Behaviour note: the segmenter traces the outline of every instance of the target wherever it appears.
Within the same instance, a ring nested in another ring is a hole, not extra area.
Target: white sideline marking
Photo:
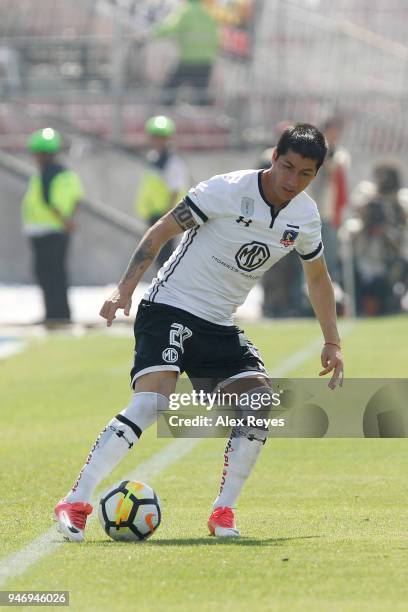
[[[58,539],[60,537],[54,526],[20,550],[0,560],[0,588],[4,585],[7,580],[14,578],[22,574],[32,565],[39,561],[47,555],[52,553],[65,543],[65,541]],[[122,478],[132,480],[136,479],[145,480],[149,480],[157,475],[170,465],[180,459],[191,451],[198,443],[200,439],[177,439],[170,443],[163,449],[141,464],[129,475]],[[91,520],[97,516],[97,507],[98,501],[93,499],[94,511],[89,520]]]
[[[45,556],[53,552],[62,545],[65,541],[56,540],[57,534],[55,527],[53,527],[19,551],[0,560],[0,588],[8,580],[22,574],[32,565]],[[149,459],[139,465],[137,469],[124,479],[132,479],[148,480],[157,475],[169,465],[177,461],[187,454],[199,443],[202,439],[177,439]],[[279,377],[291,371],[315,353],[322,345],[322,338],[319,337],[304,348],[291,356],[270,373],[270,377]],[[353,328],[353,321],[344,323],[341,327],[341,332],[343,337]],[[90,518],[91,521],[98,513],[94,511]],[[94,508],[98,503],[93,500]]]
[[[281,376],[293,370],[302,363],[308,359],[317,351],[322,347],[322,339],[318,338],[312,342],[304,348],[290,356],[285,360],[282,363],[269,373],[272,378]]]
[[[4,340],[0,338],[0,359],[5,358],[23,351],[26,345],[26,343],[20,340],[10,339],[4,339]]]
[[[282,363],[269,373],[271,378],[283,376],[285,374],[292,371],[302,363],[311,357],[314,353],[322,348],[323,344],[323,340],[321,336],[319,338],[313,341],[305,347],[287,358]],[[347,321],[339,325],[341,336],[344,338],[352,329],[354,325],[354,321]]]

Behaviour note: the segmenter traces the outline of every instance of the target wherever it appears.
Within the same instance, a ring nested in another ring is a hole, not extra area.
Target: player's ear
[[[277,147],[273,147],[272,152],[272,162],[276,161],[276,160],[278,157]]]

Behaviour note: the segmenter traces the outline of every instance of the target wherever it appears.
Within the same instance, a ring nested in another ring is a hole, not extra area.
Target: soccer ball
[[[160,501],[152,488],[143,482],[125,480],[116,485],[104,494],[100,500],[98,512],[99,519],[104,530],[113,540],[124,541],[141,541],[150,537],[161,523],[161,514]]]

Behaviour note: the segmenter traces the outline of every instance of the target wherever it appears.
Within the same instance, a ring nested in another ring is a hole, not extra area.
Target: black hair
[[[287,128],[282,134],[276,146],[277,157],[286,154],[289,149],[305,158],[316,160],[317,164],[317,171],[323,163],[328,150],[328,146],[325,137],[321,131],[313,125],[304,123],[299,123],[294,126]]]
[[[379,162],[374,169],[374,176],[378,186],[378,191],[382,194],[396,193],[402,186],[401,176],[400,171],[397,165],[391,162]]]

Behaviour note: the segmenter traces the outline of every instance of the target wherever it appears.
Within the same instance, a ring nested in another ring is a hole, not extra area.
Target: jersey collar
[[[264,169],[258,170],[258,186],[259,192],[263,200],[269,208],[271,216],[271,221],[270,228],[272,228],[275,220],[278,215],[282,210],[288,206],[291,201],[290,199],[282,205],[276,212],[273,204],[269,202],[264,192],[262,185],[261,177]]]

